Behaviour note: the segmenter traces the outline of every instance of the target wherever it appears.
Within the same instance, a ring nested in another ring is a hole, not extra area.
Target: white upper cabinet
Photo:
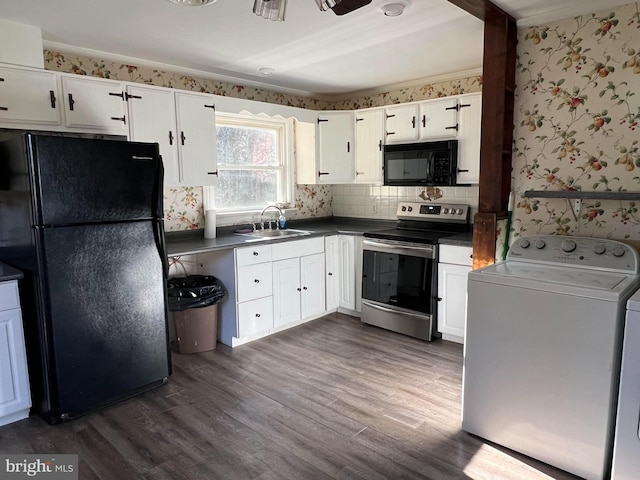
[[[420,133],[419,138],[422,140],[428,140],[442,138],[451,138],[457,136],[459,127],[458,122],[458,101],[457,97],[448,97],[440,99],[431,100],[420,103]]]
[[[355,183],[378,184],[382,183],[382,161],[384,138],[384,113],[383,109],[372,109],[372,110],[355,111],[355,156],[356,172]]]
[[[57,78],[54,73],[27,69],[17,69],[5,67],[0,67],[0,124],[6,124],[11,128],[30,125],[59,125],[61,121],[58,95]]]
[[[386,138],[385,143],[408,143],[417,141],[419,138],[419,131],[418,127],[419,123],[420,107],[416,102],[411,104],[404,104],[391,106],[385,108],[385,120]]]
[[[127,103],[130,121],[129,126],[130,140],[141,142],[154,142],[159,144],[159,150],[163,160],[164,170],[164,186],[179,185],[179,172],[177,146],[176,121],[174,101],[174,96],[171,90],[164,88],[148,86],[127,85]]]
[[[127,135],[128,131],[124,86],[121,82],[77,75],[65,75],[61,77],[65,120],[65,125],[72,129],[100,133]]]
[[[318,183],[327,184],[354,183],[355,175],[355,156],[354,151],[355,145],[354,116],[353,112],[321,112],[318,116],[317,138],[318,142]]]
[[[179,173],[180,183],[184,185],[193,185],[212,186],[217,184],[218,175],[217,168],[217,137],[215,121],[215,111],[214,96],[209,94],[175,92],[175,97],[177,117],[177,136],[179,156]]]
[[[459,129],[458,138],[459,142],[458,157],[458,171],[457,182],[460,184],[479,184],[481,130],[482,108],[482,93],[465,94],[459,97]]]

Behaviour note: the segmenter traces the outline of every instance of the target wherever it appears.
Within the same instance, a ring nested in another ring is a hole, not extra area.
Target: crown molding
[[[425,85],[462,79],[470,77],[482,75],[482,66],[477,68],[445,74],[430,77],[377,87],[372,89],[368,89],[341,94],[330,95],[317,95],[321,100],[338,102],[368,96],[372,96],[398,90],[420,87]]]

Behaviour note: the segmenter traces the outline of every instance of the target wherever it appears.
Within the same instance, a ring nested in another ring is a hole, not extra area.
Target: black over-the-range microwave
[[[457,184],[457,172],[458,140],[447,140],[408,144],[384,145],[384,185],[395,186],[452,186]]]

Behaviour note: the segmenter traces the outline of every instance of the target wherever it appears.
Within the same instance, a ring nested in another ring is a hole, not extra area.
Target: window
[[[222,212],[236,212],[260,210],[269,204],[278,203],[288,204],[291,200],[291,175],[288,159],[286,119],[280,119],[255,116],[218,113],[216,117],[218,166],[218,185],[214,189],[215,208]]]

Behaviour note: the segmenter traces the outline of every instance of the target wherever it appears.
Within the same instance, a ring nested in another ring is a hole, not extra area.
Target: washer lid
[[[523,262],[511,261],[496,264],[482,269],[482,274],[526,279],[532,281],[537,281],[546,284],[556,284],[573,287],[585,288],[593,290],[612,291],[623,282],[628,279],[630,275],[575,268],[557,267]]]

